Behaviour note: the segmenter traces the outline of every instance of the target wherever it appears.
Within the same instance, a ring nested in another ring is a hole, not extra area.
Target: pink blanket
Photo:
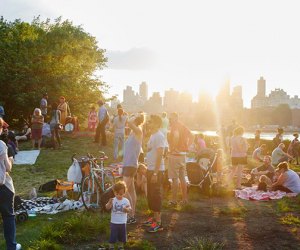
[[[266,191],[268,192],[260,191],[256,191],[257,187],[248,187],[241,190],[235,190],[235,196],[242,199],[249,200],[263,201],[280,199],[286,196],[292,197],[298,195],[294,193],[290,193],[288,194],[284,192],[280,191]]]

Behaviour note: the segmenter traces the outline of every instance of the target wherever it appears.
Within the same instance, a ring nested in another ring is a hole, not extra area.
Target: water
[[[268,132],[261,132],[260,137],[261,139],[270,140],[271,140],[275,137],[276,133]],[[216,131],[191,131],[195,134],[196,133],[200,133],[200,132],[204,134],[204,135],[211,136],[218,136],[218,135]],[[294,138],[293,133],[288,133],[288,132],[283,134],[283,140],[293,140]],[[243,136],[248,139],[254,139],[254,132],[250,133],[251,132],[245,132]]]

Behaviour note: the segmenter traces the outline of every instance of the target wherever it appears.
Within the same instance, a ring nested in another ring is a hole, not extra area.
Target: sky
[[[143,81],[147,82],[149,86],[149,92],[158,91],[163,94],[164,90],[172,88],[177,90],[191,92],[196,101],[199,91],[203,90],[215,96],[220,86],[229,80],[232,87],[238,85],[243,87],[244,106],[250,107],[251,98],[256,94],[257,80],[262,76],[266,79],[267,93],[276,88],[282,88],[291,96],[300,95],[300,39],[299,26],[300,20],[298,1],[258,0],[245,1],[237,0],[212,0],[208,1],[198,0],[147,0],[24,0],[0,0],[0,14],[7,20],[21,19],[29,22],[38,15],[42,19],[50,18],[53,20],[61,15],[63,19],[69,19],[76,25],[81,25],[88,32],[97,38],[100,47],[106,50],[106,55],[108,59],[107,67],[99,73],[103,80],[110,85],[109,95],[118,94],[122,101],[122,92],[126,85],[131,85],[137,92],[139,84]]]

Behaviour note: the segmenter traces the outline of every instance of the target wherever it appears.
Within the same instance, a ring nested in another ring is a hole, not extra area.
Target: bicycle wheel
[[[84,177],[81,184],[81,196],[83,204],[87,210],[92,211],[102,210],[101,209],[101,202],[100,204],[101,199],[101,195],[103,192],[101,187],[96,179],[91,176],[93,175],[89,175],[89,176]]]

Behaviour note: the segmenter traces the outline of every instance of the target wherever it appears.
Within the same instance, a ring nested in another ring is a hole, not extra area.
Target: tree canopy
[[[89,106],[103,96],[102,93],[107,90],[107,85],[101,81],[100,77],[95,74],[96,70],[101,70],[105,65],[106,59],[104,53],[106,51],[98,47],[96,38],[85,32],[81,26],[76,26],[70,21],[59,18],[52,22],[48,19],[45,22],[36,17],[31,23],[21,21],[18,19],[12,22],[7,21],[1,16],[0,24],[0,102],[5,108],[6,118],[10,121],[17,118],[30,116],[33,112],[34,108],[39,107],[39,103],[43,93],[47,91],[49,98],[49,104],[54,101],[58,101],[59,96],[64,96],[69,103],[72,112],[79,117],[85,116]]]

